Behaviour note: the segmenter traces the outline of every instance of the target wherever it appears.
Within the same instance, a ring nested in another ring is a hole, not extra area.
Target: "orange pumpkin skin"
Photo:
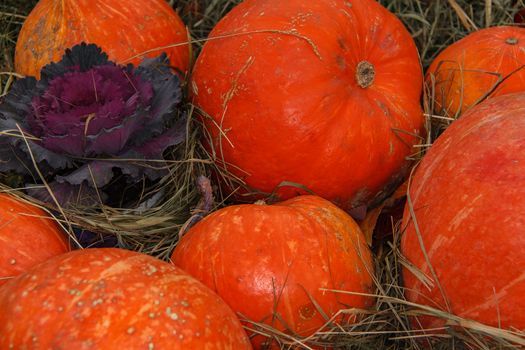
[[[229,349],[251,349],[250,344],[237,317],[217,295],[193,278],[174,266],[143,254],[114,248],[96,248],[76,251],[53,258],[4,285],[0,293],[0,348],[5,349]]]
[[[418,134],[424,122],[419,102],[423,78],[416,48],[410,35],[397,18],[373,0],[321,0],[245,0],[224,17],[213,30],[196,62],[192,84],[195,103],[205,113],[204,121],[220,166],[244,180],[250,189],[270,193],[284,180],[302,184],[318,195],[334,202],[345,209],[366,205],[390,181],[395,181],[405,169],[407,156],[418,139],[406,133]],[[281,200],[305,192],[295,187],[281,187],[275,192]]]
[[[434,60],[427,71],[426,80],[429,86],[435,85],[435,109],[437,113],[445,113],[449,116],[453,116],[463,113],[490,92],[490,97],[516,92],[524,91],[525,70],[520,68],[525,60],[525,29],[518,27],[502,26],[487,28],[474,32],[444,49]],[[512,74],[498,85],[499,80],[511,74]]]
[[[232,309],[250,320],[267,323],[280,330],[286,331],[287,327],[272,315],[278,313],[288,327],[297,334],[310,335],[324,324],[325,320],[312,303],[312,298],[330,318],[341,309],[353,307],[366,308],[372,304],[372,298],[353,294],[335,293],[321,288],[372,294],[372,282],[373,266],[371,253],[357,224],[345,213],[330,202],[315,196],[300,196],[274,205],[245,204],[226,207],[211,214],[189,230],[182,238],[172,254],[172,262],[182,268],[218,293]],[[258,349],[263,339],[255,336],[253,343]]]
[[[68,252],[70,248],[66,234],[49,215],[39,208],[26,203],[7,194],[0,193],[0,287],[7,281],[34,266],[54,256]]]
[[[500,323],[502,328],[525,330],[525,275],[523,269],[525,265],[525,215],[525,139],[523,135],[525,128],[525,93],[518,93],[498,97],[484,102],[467,112],[441,135],[424,158],[416,171],[411,184],[410,193],[417,223],[428,257],[449,302],[451,312],[462,317],[472,319],[496,327]],[[408,300],[447,310],[444,299],[435,280],[434,287],[429,290],[411,273],[405,269],[403,274]],[[402,223],[407,226],[402,241],[402,253],[427,276],[433,279],[422,251],[408,205]],[[436,318],[420,319],[424,329],[442,326],[443,322]]]
[[[154,57],[165,51],[168,55],[171,65],[184,73],[188,69],[189,59],[189,51],[187,30],[181,19],[165,0],[150,0],[146,2],[139,0],[122,1],[112,0],[40,0],[24,22],[16,44],[15,57],[15,68],[18,73],[39,78],[41,67],[53,61],[59,61],[65,50],[83,41],[96,44],[106,52],[110,59],[125,64],[129,63],[138,64],[145,57]],[[172,44],[180,44],[171,48],[160,48]]]

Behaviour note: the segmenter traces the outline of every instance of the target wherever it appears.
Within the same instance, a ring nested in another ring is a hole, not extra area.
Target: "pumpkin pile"
[[[25,20],[14,47],[14,78],[0,99],[0,349],[227,349],[397,348],[398,343],[412,348],[486,345],[525,346],[525,214],[525,98],[524,75],[525,29],[517,26],[495,26],[475,31],[441,50],[427,67],[422,65],[414,36],[397,16],[375,0],[239,0],[201,37],[192,37],[192,26],[210,16],[201,0],[168,1],[39,0]],[[161,235],[145,235],[133,245],[101,227],[130,227],[134,224]],[[152,256],[142,252],[141,244],[164,247],[162,255]],[[191,178],[191,188],[178,188],[178,177]],[[101,248],[92,237],[112,236]],[[97,212],[103,225],[94,221],[88,213]],[[380,223],[391,208],[390,224]],[[361,334],[377,338],[368,345]],[[199,168],[187,165],[199,161],[206,165]],[[174,169],[186,163],[186,174]],[[175,9],[186,13],[183,21]],[[194,157],[197,148],[204,159]]]

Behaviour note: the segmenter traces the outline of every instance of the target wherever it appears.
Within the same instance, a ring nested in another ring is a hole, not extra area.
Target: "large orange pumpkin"
[[[128,0],[124,1],[110,0],[40,0],[24,22],[16,44],[15,59],[15,69],[20,74],[39,77],[41,68],[50,62],[59,60],[66,49],[82,42],[95,43],[105,51],[111,60],[121,63],[138,63],[145,57],[157,56],[164,50],[168,55],[172,66],[183,72],[187,70],[189,62],[189,51],[187,30],[181,19],[165,0]],[[178,46],[167,48],[162,47],[175,44]]]
[[[114,248],[96,248],[76,251],[53,258],[11,281],[0,289],[0,349],[96,349],[100,350],[129,349],[223,349],[240,350],[251,349],[250,344],[237,317],[217,295],[193,278],[174,266],[143,254]]]
[[[523,83],[525,76],[525,70],[523,66],[525,62],[525,29],[518,27],[503,26],[487,28],[474,32],[444,49],[435,59],[430,66],[427,72],[426,80],[429,86],[434,86],[435,104],[434,108],[437,113],[444,113],[448,116],[456,116],[467,110],[485,97],[491,97],[525,90]]]
[[[420,100],[422,75],[416,47],[410,35],[398,19],[374,0],[287,0],[245,0],[220,21],[211,33],[195,65],[192,85],[195,102],[200,109],[219,165],[244,180],[250,189],[270,193],[280,184],[290,182],[299,184],[347,209],[365,205],[391,182],[397,182],[407,167],[406,157],[412,152],[423,122]],[[299,186],[282,186],[275,193],[282,200],[303,192]]]
[[[444,132],[431,148],[415,172],[410,188],[411,203],[415,216],[410,215],[410,205],[406,207],[403,222],[406,227],[401,246],[403,254],[432,281],[430,288],[406,269],[403,274],[407,298],[411,301],[439,308],[465,318],[473,319],[492,326],[510,329],[525,330],[525,139],[525,92],[497,97],[484,102],[467,112]],[[441,326],[443,322],[436,318],[422,318],[421,325],[426,329]],[[423,246],[435,274],[431,270],[423,253]]]
[[[321,312],[332,318],[340,309],[353,308],[366,308],[373,302],[372,298],[347,292],[373,293],[372,275],[374,270],[371,253],[359,228],[351,217],[331,203],[317,196],[300,196],[274,205],[246,204],[227,207],[210,214],[185,234],[173,252],[172,261],[218,293],[234,310],[250,320],[269,324],[279,330],[302,335],[310,335],[324,325],[326,320]],[[261,346],[263,339],[255,337],[253,343],[256,347]]]
[[[66,234],[49,215],[39,208],[4,193],[0,193],[0,285],[27,270],[31,267],[48,259],[53,256],[65,253],[70,249]]]

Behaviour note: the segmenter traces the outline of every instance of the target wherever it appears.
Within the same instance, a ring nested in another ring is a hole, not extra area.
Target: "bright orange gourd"
[[[18,37],[15,54],[15,70],[21,74],[39,77],[41,68],[52,61],[59,61],[66,49],[83,42],[98,44],[108,55],[109,59],[121,63],[138,63],[145,57],[154,57],[165,51],[168,55],[171,65],[184,73],[188,69],[189,59],[189,51],[187,30],[181,19],[165,0],[149,0],[145,2],[141,0],[120,1],[112,0],[40,0],[25,21]],[[178,43],[177,47],[166,48],[161,47]]]
[[[182,238],[172,256],[173,263],[182,268],[218,293],[234,311],[253,321],[267,323],[282,331],[305,335],[310,335],[324,325],[326,320],[317,308],[315,302],[328,317],[334,316],[340,309],[369,307],[373,302],[373,298],[348,292],[373,293],[372,275],[374,270],[371,253],[359,228],[350,216],[328,201],[316,196],[300,196],[274,205],[248,204],[225,207],[211,214],[189,230]],[[257,349],[263,342],[262,337],[254,337],[253,343]]]
[[[0,285],[35,265],[40,263],[56,255],[66,253],[70,248],[66,234],[49,215],[39,208],[4,193],[0,193]]]
[[[220,166],[244,180],[249,188],[268,193],[285,181],[301,184],[315,193],[347,209],[366,205],[391,182],[397,182],[407,169],[406,157],[412,152],[423,123],[420,99],[423,78],[416,48],[411,36],[398,19],[374,0],[286,0],[245,0],[219,22],[210,35],[195,65],[192,85],[195,102],[204,114],[204,121]],[[282,200],[305,191],[293,186],[284,186],[275,193]]]
[[[518,27],[503,26],[487,28],[474,32],[444,49],[434,60],[427,71],[426,77],[427,85],[435,87],[435,109],[437,113],[446,113],[446,116],[455,116],[465,111],[487,96],[492,97],[524,90],[525,70],[523,66],[525,62],[525,29]]]
[[[471,319],[496,327],[518,330],[525,329],[525,206],[525,92],[492,98],[474,107],[455,122],[440,136],[423,159],[416,171],[410,186],[410,193],[415,220],[411,216],[407,205],[403,222],[407,227],[402,240],[402,253],[433,282],[430,289],[406,269],[403,274],[407,297],[410,301],[443,309],[464,318]],[[434,318],[422,319],[421,326],[426,329],[442,326],[444,322]],[[437,281],[427,263],[416,229],[416,222],[426,252],[437,277]],[[439,284],[443,287],[444,297],[440,290]]]
[[[216,294],[175,266],[146,255],[120,249],[95,248],[75,251],[51,259],[4,285],[0,293],[0,349],[91,349],[104,350],[127,349],[230,349],[247,350],[252,348],[236,316]]]

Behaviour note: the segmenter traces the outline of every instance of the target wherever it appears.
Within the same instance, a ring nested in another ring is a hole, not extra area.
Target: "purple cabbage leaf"
[[[47,65],[41,71],[41,80],[29,77],[18,80],[0,104],[0,171],[18,173],[27,176],[31,189],[27,191],[40,200],[52,202],[53,198],[45,187],[40,186],[44,181],[48,183],[60,205],[77,204],[91,205],[106,196],[104,192],[114,179],[116,173],[124,176],[126,183],[138,183],[145,179],[154,180],[168,173],[163,155],[167,148],[183,142],[186,137],[186,119],[178,109],[182,95],[179,78],[170,70],[169,60],[165,54],[145,60],[136,68],[132,65],[122,66],[108,60],[107,55],[96,45],[83,43],[66,51],[61,61]]]

